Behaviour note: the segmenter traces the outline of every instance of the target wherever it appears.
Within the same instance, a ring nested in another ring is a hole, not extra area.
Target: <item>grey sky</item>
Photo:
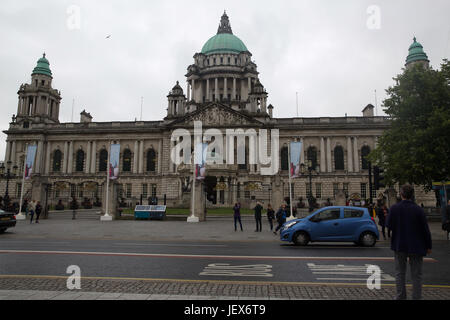
[[[132,121],[140,116],[141,97],[144,97],[143,120],[160,120],[166,115],[167,95],[177,80],[186,91],[185,78],[186,68],[193,63],[193,56],[211,36],[215,35],[222,12],[226,9],[234,33],[245,43],[258,67],[261,81],[269,94],[269,101],[274,107],[274,117],[296,117],[296,92],[299,91],[300,115],[306,117],[327,116],[361,115],[361,110],[369,103],[375,104],[374,89],[378,95],[378,115],[382,114],[380,105],[385,96],[385,91],[393,82],[391,78],[400,73],[414,35],[422,45],[434,68],[439,68],[442,59],[450,57],[450,4],[448,0],[410,1],[266,1],[119,1],[16,1],[2,0],[0,7],[1,70],[0,75],[0,100],[2,111],[0,127],[4,131],[17,109],[17,94],[20,84],[30,82],[31,72],[45,51],[53,74],[53,87],[61,91],[62,98],[60,122],[71,121],[72,102],[75,98],[74,121],[79,121],[79,113],[84,109],[92,114],[95,121]],[[67,12],[71,4],[80,8],[80,29],[69,29],[68,24],[74,16]],[[369,28],[368,23],[374,16],[366,12],[372,4],[380,9],[380,29]],[[6,134],[0,134],[0,159],[4,159]]]

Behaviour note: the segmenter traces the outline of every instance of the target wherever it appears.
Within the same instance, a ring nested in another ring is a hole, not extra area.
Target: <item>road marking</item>
[[[273,277],[272,271],[272,265],[259,264],[257,265],[240,265],[234,266],[229,264],[218,263],[214,264],[210,264],[198,275],[203,276],[220,276],[243,277]]]
[[[316,280],[323,280],[346,281],[354,281],[367,280],[367,278],[354,278],[354,276],[367,276],[367,268],[371,265],[367,264],[363,266],[347,265],[337,264],[339,265],[317,265],[314,263],[307,263],[308,267],[314,275],[348,276],[350,277],[344,278],[340,277],[336,278],[321,278],[317,277]],[[388,274],[381,271],[381,280],[386,281],[395,281],[395,278]]]
[[[106,256],[121,256],[165,258],[187,258],[210,259],[231,259],[254,260],[295,260],[299,261],[310,260],[323,260],[368,261],[366,260],[375,261],[394,261],[394,257],[317,257],[305,256],[301,257],[283,256],[243,256],[221,255],[197,255],[175,254],[162,254],[140,253],[130,253],[108,252],[95,252],[59,251],[28,250],[0,250],[0,254],[49,254],[72,255],[83,255]],[[437,262],[437,260],[430,258],[424,258],[423,262]]]
[[[114,243],[114,245],[119,246],[131,246],[129,245],[136,246],[157,246],[176,247],[227,247],[227,245],[211,245],[191,244],[193,245],[187,244],[157,244],[151,243],[153,244],[134,243]]]

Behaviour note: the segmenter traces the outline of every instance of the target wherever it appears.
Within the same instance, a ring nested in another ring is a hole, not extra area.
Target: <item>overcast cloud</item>
[[[443,58],[450,57],[450,2],[446,0],[420,1],[324,1],[177,1],[32,1],[2,0],[0,4],[0,38],[1,42],[0,101],[2,110],[0,129],[7,129],[12,116],[17,112],[17,92],[21,84],[30,82],[32,71],[44,51],[47,55],[53,75],[53,87],[61,91],[62,98],[60,122],[71,122],[73,98],[75,100],[74,121],[79,122],[79,113],[84,109],[92,114],[95,121],[132,121],[140,116],[141,97],[144,97],[143,120],[160,120],[166,115],[167,95],[177,80],[186,91],[185,78],[187,67],[193,63],[193,56],[216,31],[222,14],[226,8],[234,34],[245,43],[258,67],[261,81],[269,94],[269,101],[274,107],[274,117],[296,117],[296,92],[299,92],[300,116],[306,117],[360,115],[363,108],[369,103],[375,104],[374,89],[378,95],[378,115],[382,115],[381,102],[385,97],[385,90],[393,83],[392,79],[403,68],[413,36],[422,44],[434,68],[439,68]],[[73,5],[80,10],[80,28],[68,28],[74,17],[68,10]],[[0,159],[4,159],[6,134],[0,135]],[[376,20],[376,13],[367,13],[371,4],[380,10],[380,21]]]

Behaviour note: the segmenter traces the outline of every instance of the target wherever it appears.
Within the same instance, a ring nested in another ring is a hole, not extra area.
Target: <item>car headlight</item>
[[[299,222],[300,221],[291,221],[293,222],[286,223],[284,226],[285,229],[287,229],[293,226]]]

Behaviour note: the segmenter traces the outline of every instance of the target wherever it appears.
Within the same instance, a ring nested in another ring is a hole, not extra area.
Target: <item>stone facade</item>
[[[120,177],[113,183],[118,191],[118,196],[131,206],[142,200],[146,204],[150,196],[157,195],[160,203],[165,198],[169,207],[189,207],[193,166],[189,164],[174,165],[170,156],[174,143],[171,139],[173,131],[180,128],[189,130],[193,136],[194,121],[202,121],[203,130],[215,128],[225,135],[228,128],[279,130],[279,149],[280,169],[277,174],[270,176],[261,175],[261,165],[216,164],[208,167],[208,180],[202,184],[206,191],[203,198],[207,207],[216,206],[229,207],[238,200],[246,207],[253,206],[257,200],[277,206],[289,195],[288,178],[283,152],[290,141],[302,141],[304,146],[300,161],[304,163],[314,153],[318,166],[312,177],[312,192],[321,204],[329,198],[334,202],[340,189],[348,196],[357,192],[364,198],[369,198],[368,170],[363,159],[364,153],[376,147],[377,139],[389,125],[389,118],[373,116],[373,106],[367,106],[360,117],[272,118],[273,105],[267,106],[267,93],[258,77],[257,67],[251,60],[251,53],[247,51],[237,53],[221,47],[213,53],[197,53],[194,57],[195,63],[189,67],[186,75],[187,87],[187,98],[178,82],[168,95],[168,116],[160,121],[111,122],[94,122],[90,114],[83,111],[79,123],[59,123],[60,92],[51,87],[52,76],[44,74],[33,74],[31,83],[20,86],[18,111],[7,130],[7,146],[5,160],[19,167],[18,177],[22,175],[27,144],[37,144],[36,166],[32,181],[27,181],[24,190],[25,197],[43,201],[47,197],[50,205],[56,205],[60,199],[66,207],[71,196],[96,202],[103,202],[106,185],[106,161],[111,143],[121,143]],[[293,181],[293,198],[295,202],[301,197],[306,200],[309,189],[309,180],[306,175]],[[18,201],[22,179],[16,178],[10,181],[9,193],[13,201]],[[434,193],[426,194],[418,189],[418,201],[428,205],[435,205]],[[227,148],[229,144],[224,139],[224,154],[237,151]],[[232,32],[226,20],[222,33]],[[0,182],[0,194],[5,191],[5,180]],[[374,190],[373,198],[385,190]],[[270,143],[267,151],[272,152]],[[48,186],[48,195],[44,190]]]

